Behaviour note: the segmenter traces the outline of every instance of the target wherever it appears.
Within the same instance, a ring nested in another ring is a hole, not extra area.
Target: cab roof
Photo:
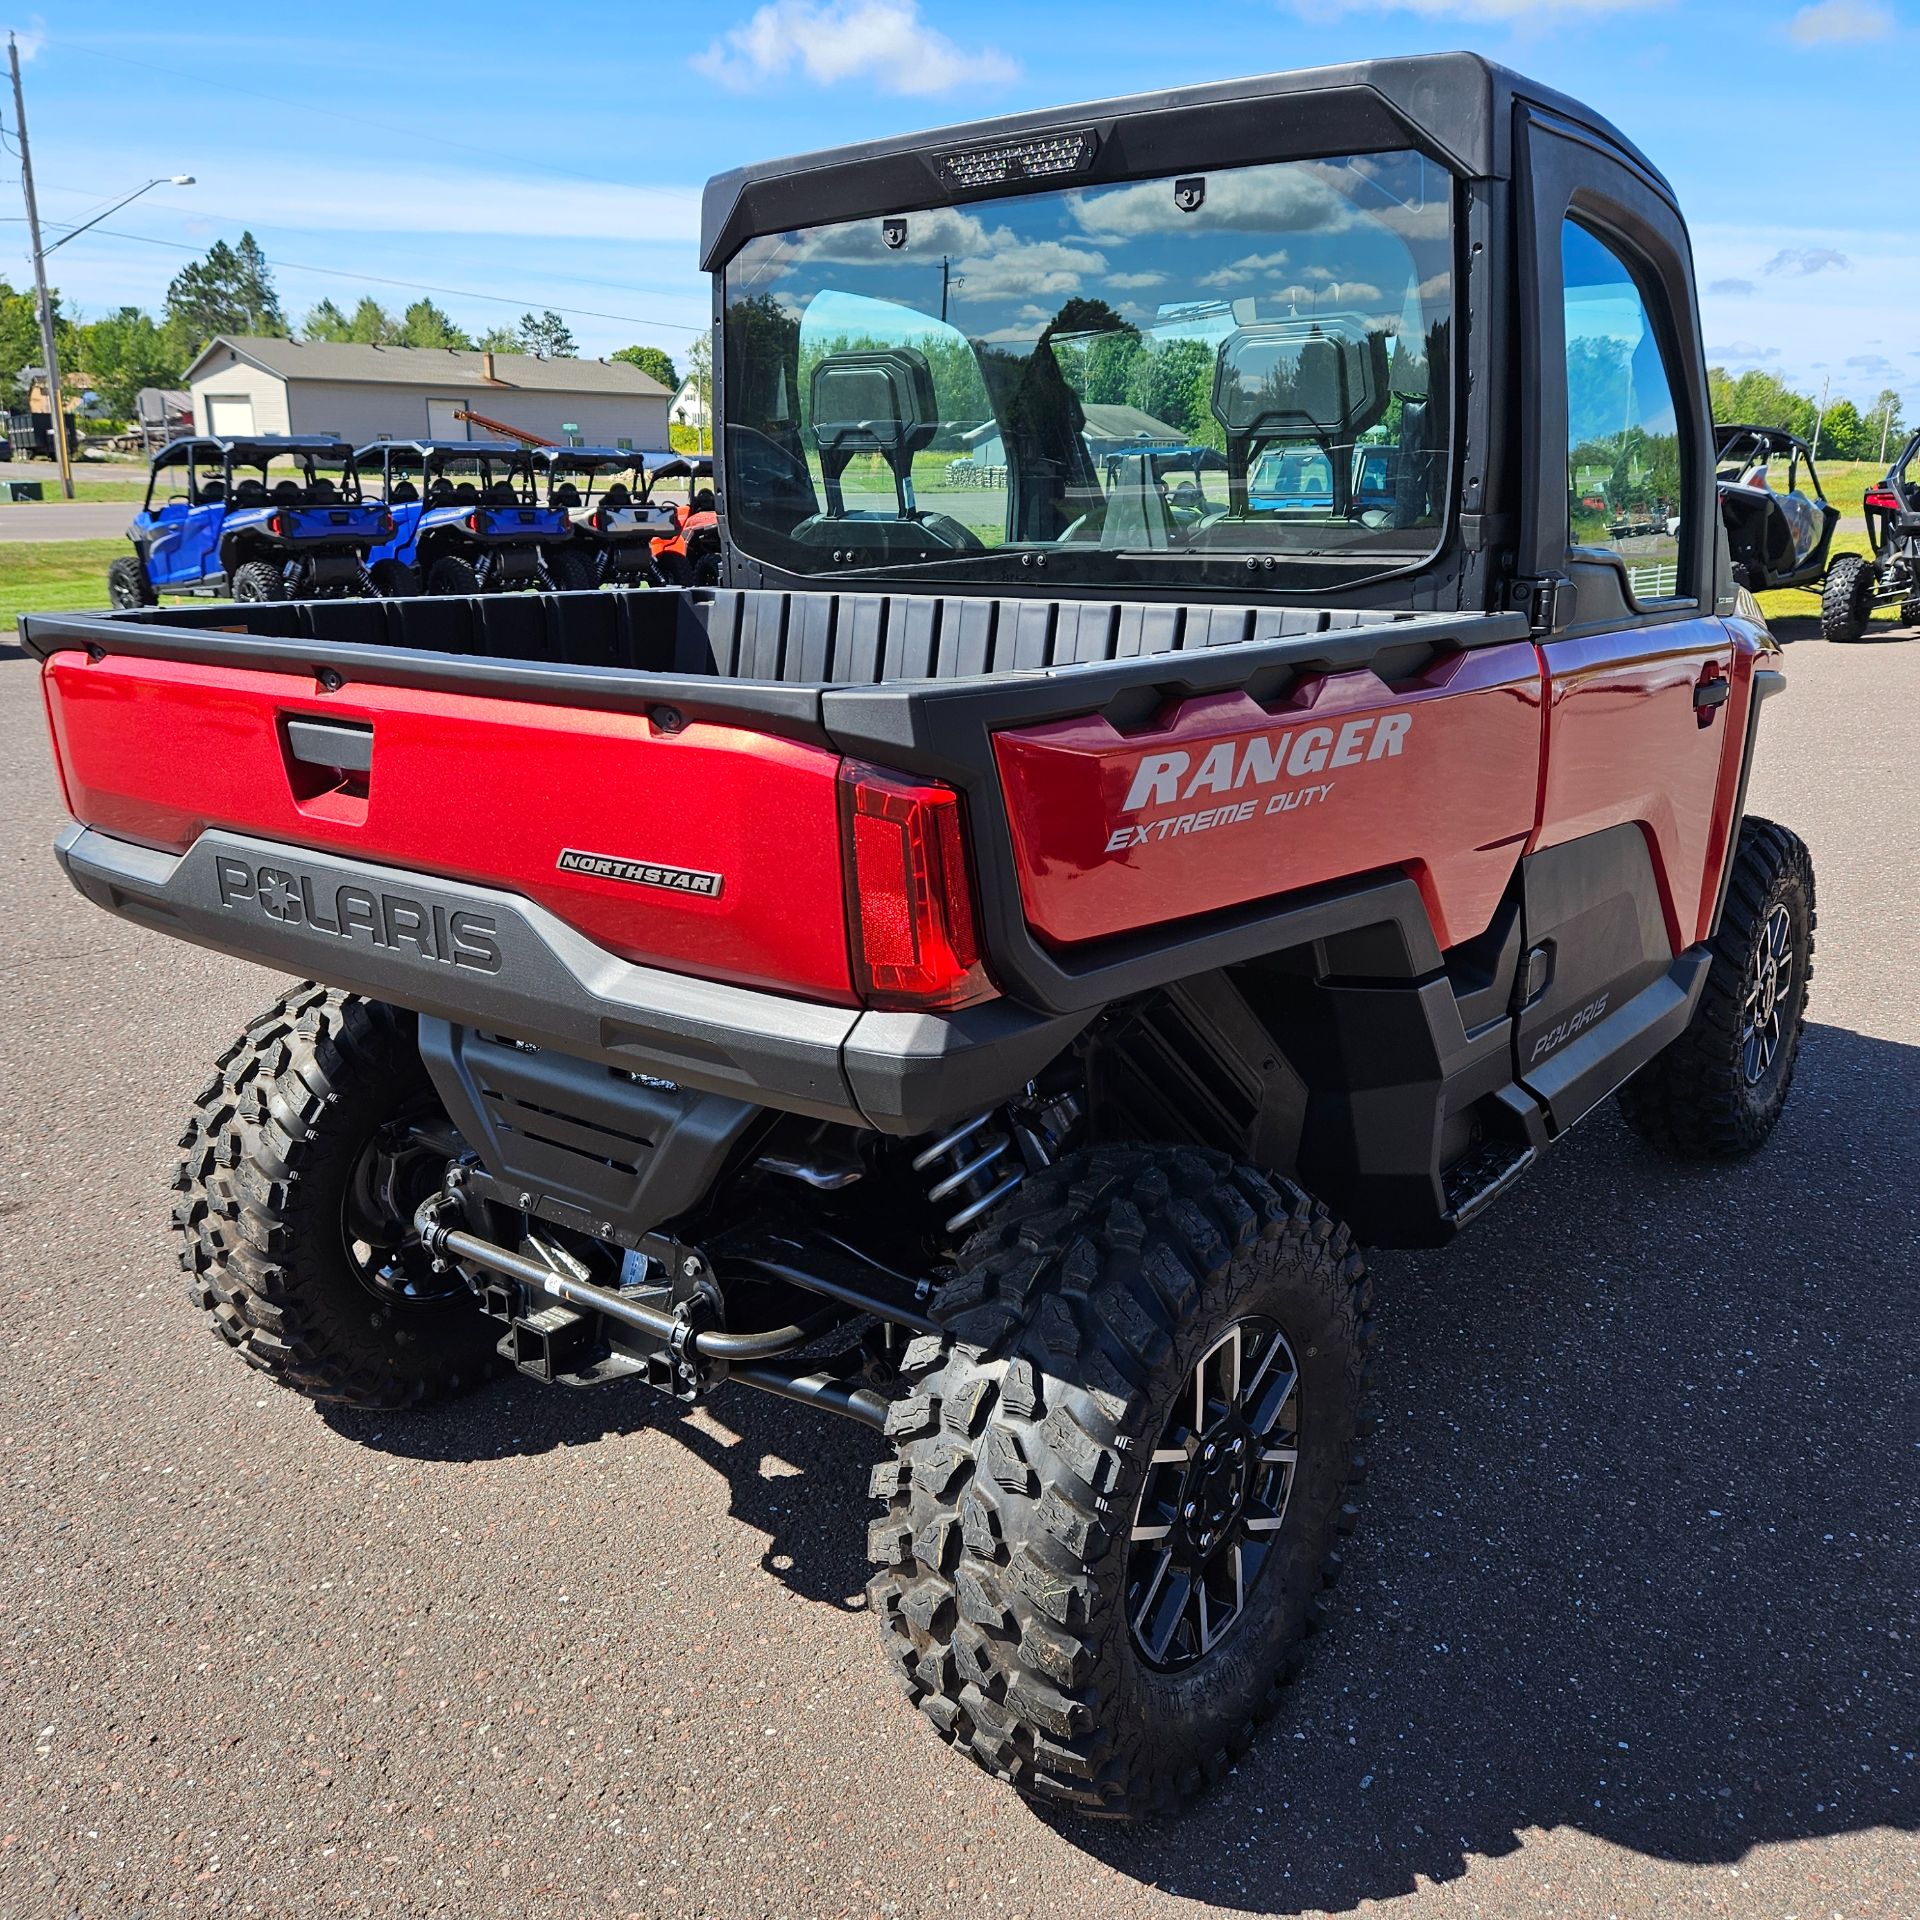
[[[481,457],[495,459],[525,459],[538,450],[507,441],[394,439],[374,442],[360,448],[355,455],[356,461],[378,462],[387,451],[403,451],[428,459],[447,457]]]
[[[184,436],[171,442],[154,456],[153,465],[168,464],[193,456],[216,454],[225,459],[237,459],[249,464],[292,455],[304,455],[319,460],[344,463],[356,457],[349,443],[327,436],[283,436],[261,435],[231,437],[209,436]]]
[[[1347,63],[1129,96],[1000,117],[753,164],[712,177],[702,200],[702,265],[714,271],[749,237],[943,201],[959,204],[1022,188],[1018,182],[977,189],[951,186],[937,164],[941,156],[1049,134],[1090,129],[1098,138],[1093,158],[1083,170],[1033,181],[1035,189],[1134,178],[1179,167],[1238,166],[1287,156],[1369,150],[1407,140],[1426,146],[1461,176],[1486,179],[1511,176],[1515,104],[1534,104],[1596,136],[1672,200],[1672,188],[1643,153],[1606,119],[1573,99],[1471,52]],[[1277,100],[1289,103],[1283,122],[1271,110]]]
[[[614,470],[638,467],[651,467],[676,456],[665,452],[615,447],[562,446],[536,448],[531,451],[536,464],[557,471],[571,469],[583,471]]]

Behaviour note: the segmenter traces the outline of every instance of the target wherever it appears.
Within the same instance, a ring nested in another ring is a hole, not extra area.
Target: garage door
[[[427,436],[431,439],[442,440],[471,438],[470,425],[467,421],[453,417],[457,411],[466,409],[468,403],[464,397],[428,397],[427,402]]]
[[[209,433],[219,437],[246,437],[255,434],[253,403],[251,396],[208,394],[206,403]]]

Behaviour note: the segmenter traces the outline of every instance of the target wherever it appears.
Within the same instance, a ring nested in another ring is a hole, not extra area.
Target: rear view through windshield
[[[1435,546],[1446,486],[1451,313],[1451,179],[1419,154],[1397,152],[1254,167],[939,207],[762,237],[748,242],[726,270],[725,365],[729,501],[734,539],[752,557],[801,574],[892,569],[1017,579],[1043,554],[1050,584],[1125,580],[1219,586],[1332,586],[1422,561]]]

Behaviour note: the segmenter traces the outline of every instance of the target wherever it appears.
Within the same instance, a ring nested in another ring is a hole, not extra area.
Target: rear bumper
[[[219,830],[207,831],[183,856],[157,851],[75,824],[57,838],[55,853],[77,889],[98,907],[153,930],[462,1025],[763,1105],[908,1136],[994,1103],[1019,1088],[1062,1050],[1092,1015],[1047,1017],[998,1000],[945,1013],[885,1013],[834,1007],[636,964],[609,953],[530,900],[512,894]]]

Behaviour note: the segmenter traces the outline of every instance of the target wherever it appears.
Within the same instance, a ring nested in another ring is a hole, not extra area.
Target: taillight
[[[396,521],[390,512],[382,514],[382,528],[383,534],[390,537],[395,534],[397,527]]]
[[[279,537],[285,532],[281,516],[277,513],[269,517],[268,530],[273,536]]]
[[[482,515],[476,511],[468,516],[466,523],[469,530],[478,533],[482,528]]]
[[[1899,513],[1899,501],[1891,490],[1881,489],[1874,489],[1866,492],[1863,497],[1863,507],[1890,513]]]
[[[943,784],[915,781],[849,760],[840,773],[842,836],[855,986],[869,1006],[899,1008],[959,1006],[992,996],[996,991],[981,964],[975,932],[959,794]]]

